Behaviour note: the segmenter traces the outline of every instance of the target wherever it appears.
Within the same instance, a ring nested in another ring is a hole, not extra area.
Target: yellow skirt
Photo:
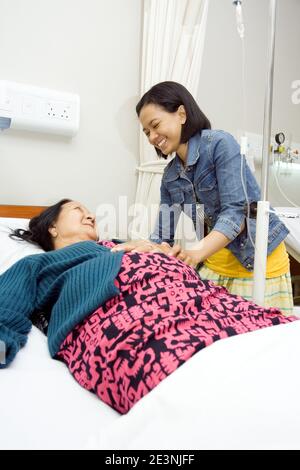
[[[284,316],[293,315],[293,300],[292,287],[290,274],[289,272],[280,276],[266,279],[265,292],[265,297],[264,299],[266,307],[275,307],[281,310]],[[219,285],[223,286],[232,294],[241,296],[248,300],[252,300],[252,294],[253,278],[237,278],[227,277],[219,274],[204,265],[204,266],[200,268],[199,273],[203,280],[210,280]]]

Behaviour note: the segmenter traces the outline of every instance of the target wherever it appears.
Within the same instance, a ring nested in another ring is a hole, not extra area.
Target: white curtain
[[[185,86],[195,97],[198,91],[208,8],[208,0],[144,0],[144,8],[142,50],[141,96],[155,84],[167,80],[177,81]],[[143,132],[140,130],[140,165],[138,169],[138,183],[135,204],[137,215],[130,232],[131,238],[147,238],[153,228],[160,196],[160,183],[162,174],[167,162],[158,158],[154,149],[148,142]]]

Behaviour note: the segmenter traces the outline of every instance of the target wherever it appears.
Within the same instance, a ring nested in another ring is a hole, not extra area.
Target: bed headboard
[[[24,218],[25,218],[29,219],[41,213],[48,206],[39,206],[7,205],[0,205],[0,217]]]

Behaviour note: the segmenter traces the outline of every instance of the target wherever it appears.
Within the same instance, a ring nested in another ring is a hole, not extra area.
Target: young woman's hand
[[[201,260],[199,254],[197,250],[186,250],[182,249],[180,245],[177,244],[172,247],[167,254],[171,256],[175,256],[178,259],[193,267],[196,267]]]
[[[110,250],[113,252],[123,251],[128,252],[161,252],[167,255],[171,248],[169,244],[164,242],[161,244],[154,243],[149,240],[135,240],[122,243],[117,245]]]

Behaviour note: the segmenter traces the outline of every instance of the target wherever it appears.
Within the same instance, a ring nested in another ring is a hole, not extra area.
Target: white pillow
[[[13,218],[0,218],[0,275],[19,260],[24,257],[33,254],[42,253],[45,251],[40,248],[28,242],[20,240],[12,239],[9,236],[11,229],[21,228],[22,229],[28,229],[29,219]]]

